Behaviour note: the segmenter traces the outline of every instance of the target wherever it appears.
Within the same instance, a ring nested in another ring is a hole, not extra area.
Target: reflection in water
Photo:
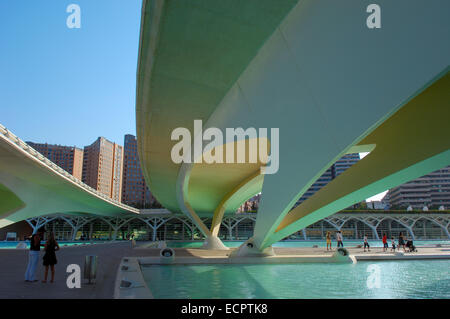
[[[245,299],[256,298],[387,298],[450,298],[450,260],[418,261],[361,262],[354,264],[298,264],[264,265],[181,265],[142,266],[143,274],[155,298],[241,298]],[[371,289],[366,286],[369,273],[366,268],[371,264],[379,265],[380,272],[380,287]]]

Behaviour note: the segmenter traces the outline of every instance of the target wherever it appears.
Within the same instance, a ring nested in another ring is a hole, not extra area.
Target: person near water
[[[402,247],[405,253],[406,251],[404,237],[402,232],[400,232],[399,235],[398,245],[398,249],[400,249],[400,247]]]
[[[343,237],[341,231],[337,231],[336,236],[337,241],[337,245],[338,249],[340,247],[344,247],[343,244]]]
[[[394,237],[391,237],[391,251],[394,251],[395,253],[396,246]]]
[[[39,259],[40,251],[41,243],[41,238],[42,234],[40,233],[36,233],[38,234],[33,234],[30,239],[30,246],[28,264],[25,274],[25,281],[28,282],[34,282],[39,281],[35,279],[35,277],[36,271]]]
[[[370,250],[370,246],[368,242],[368,238],[367,235],[364,235],[364,253],[366,250],[366,246],[368,250],[369,252]]]
[[[331,235],[330,231],[327,231],[326,236],[327,251],[330,250],[332,250],[332,242]]]
[[[386,252],[388,248],[387,237],[386,233],[384,233],[383,236],[382,240],[383,244],[383,251]]]
[[[45,246],[45,253],[43,259],[43,264],[45,267],[44,280],[41,282],[46,283],[47,281],[49,265],[51,269],[51,281],[49,282],[53,283],[54,282],[54,278],[55,272],[54,265],[57,264],[56,254],[55,252],[59,250],[59,245],[55,239],[54,234],[50,232],[47,240]]]

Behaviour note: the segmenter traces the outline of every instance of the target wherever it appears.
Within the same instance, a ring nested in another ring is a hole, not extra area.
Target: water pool
[[[249,299],[254,298],[278,298],[287,299],[304,298],[308,299],[321,298],[385,298],[390,299],[413,298],[427,299],[432,298],[450,298],[450,260],[437,260],[427,261],[416,260],[408,261],[360,262],[353,264],[324,264],[234,265],[142,265],[142,271],[146,282],[155,298],[225,298]],[[368,288],[367,283],[368,279],[371,274],[368,270],[370,265],[374,265],[379,269],[380,287]]]
[[[282,241],[274,244],[273,243],[273,247],[311,247],[314,245],[318,245],[318,247],[326,247],[326,241]],[[203,241],[168,241],[167,245],[172,248],[197,248],[202,247]],[[418,240],[413,242],[415,246],[433,245],[438,244],[446,245],[450,245],[450,240]],[[364,241],[360,240],[349,240],[344,242],[344,247],[354,247],[357,245],[362,245]],[[224,245],[231,248],[235,247],[239,247],[244,241],[223,241]],[[383,247],[381,240],[369,240],[370,247]],[[333,240],[333,247],[336,247],[337,242]],[[388,240],[389,246],[391,245],[390,240]]]
[[[91,242],[87,241],[86,242],[82,241],[73,242],[67,241],[60,241],[62,242],[58,242],[61,248],[65,247],[66,246],[73,246],[86,244],[87,245],[93,244]],[[0,242],[0,249],[16,249],[16,247],[19,242],[17,241],[3,241],[5,242]],[[25,241],[26,245],[27,243],[27,248],[31,247],[30,246],[30,242],[29,241]],[[40,242],[43,244],[46,242],[44,241]]]

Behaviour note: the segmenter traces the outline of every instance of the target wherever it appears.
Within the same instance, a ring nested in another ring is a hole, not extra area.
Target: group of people
[[[394,237],[391,237],[391,252],[397,249],[403,248],[405,253],[408,249],[410,252],[417,251],[413,243],[412,239],[407,239],[405,243],[405,238],[402,232],[400,232],[397,246]],[[326,235],[326,239],[327,251],[332,250],[332,239],[331,232],[327,231]],[[343,242],[343,237],[341,231],[337,231],[336,234],[337,247],[344,247]],[[383,248],[383,252],[386,252],[389,248],[388,241],[386,233],[384,233],[382,238]],[[370,252],[370,247],[367,234],[365,234],[363,239],[364,251],[365,253],[366,249]]]
[[[415,246],[414,246],[412,238],[408,238],[405,243],[405,238],[402,232],[401,233],[400,231],[398,240],[398,244],[397,246],[394,237],[391,237],[391,252],[396,250],[396,249],[400,250],[402,247],[405,253],[408,249],[409,252],[417,251]],[[383,245],[383,252],[387,252],[388,248],[389,249],[387,236],[384,232],[382,239]]]
[[[337,231],[336,234],[337,247],[344,247],[343,242],[343,238],[342,233],[341,231]],[[327,252],[328,250],[332,250],[332,245],[331,232],[329,231],[327,231],[326,236]]]
[[[43,284],[47,282],[49,266],[51,270],[51,278],[50,282],[53,283],[54,282],[55,270],[54,266],[57,264],[56,254],[55,252],[59,250],[59,245],[55,239],[53,234],[54,233],[50,232],[47,237],[45,244],[41,244],[43,237],[43,233],[37,233],[32,235],[30,239],[30,245],[28,265],[25,274],[25,282],[36,282],[38,281],[35,277],[40,254],[41,247],[43,247],[45,252],[43,258],[43,264],[45,267],[44,279],[42,280]]]

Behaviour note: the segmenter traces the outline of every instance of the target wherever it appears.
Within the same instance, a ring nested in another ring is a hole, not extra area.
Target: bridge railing
[[[49,168],[55,171],[79,186],[79,187],[84,189],[90,192],[108,202],[124,209],[132,212],[139,213],[139,210],[115,200],[84,183],[54,163],[23,141],[4,126],[0,123],[0,134],[6,137],[9,141],[14,143],[21,149],[31,155]]]

